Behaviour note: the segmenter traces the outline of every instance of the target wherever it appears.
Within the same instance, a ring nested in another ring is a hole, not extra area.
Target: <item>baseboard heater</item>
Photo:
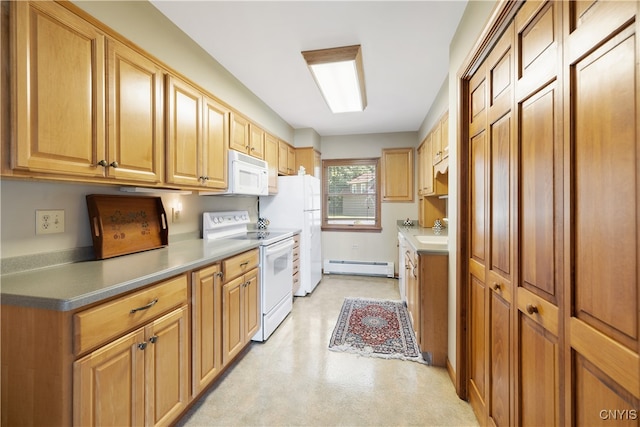
[[[336,260],[324,260],[324,274],[344,274],[357,275],[394,277],[394,262],[378,262],[358,261]]]

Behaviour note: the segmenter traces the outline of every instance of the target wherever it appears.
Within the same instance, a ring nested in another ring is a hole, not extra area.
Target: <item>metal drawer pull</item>
[[[501,285],[498,283],[494,282],[493,285],[493,289],[497,291],[501,289]]]
[[[130,314],[136,313],[138,311],[146,310],[150,308],[155,305],[158,301],[158,298],[155,298],[155,299],[146,305],[144,306],[133,309],[130,312]]]
[[[145,349],[147,345],[147,342],[142,342],[137,345],[138,349],[142,350],[146,350]]]
[[[240,267],[246,267],[249,263],[249,261],[246,261],[242,263],[241,262]]]
[[[526,307],[526,311],[531,315],[535,313],[538,313],[538,309],[537,306],[531,304],[527,304]]]
[[[149,341],[153,344],[155,344],[157,342],[158,338],[159,337],[155,335],[151,337],[150,336]]]

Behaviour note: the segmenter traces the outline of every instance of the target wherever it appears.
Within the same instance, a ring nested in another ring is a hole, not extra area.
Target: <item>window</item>
[[[342,231],[381,231],[379,185],[379,158],[372,159],[353,159],[323,160],[323,215],[322,230]]]

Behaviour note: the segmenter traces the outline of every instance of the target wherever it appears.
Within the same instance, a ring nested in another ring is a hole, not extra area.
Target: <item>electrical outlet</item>
[[[36,234],[51,234],[64,232],[65,223],[64,219],[64,210],[36,210]]]

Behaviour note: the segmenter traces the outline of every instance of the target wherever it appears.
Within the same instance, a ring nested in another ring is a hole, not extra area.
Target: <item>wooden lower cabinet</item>
[[[405,262],[406,270],[405,277],[407,289],[407,307],[414,331],[423,357],[429,364],[434,366],[445,367],[447,362],[447,309],[448,287],[448,256],[443,254],[418,253],[410,246],[405,254]]]
[[[194,397],[207,387],[220,373],[222,369],[222,273],[220,262],[192,273],[192,291],[191,295],[192,301],[192,393]]]
[[[233,359],[251,340],[252,336],[259,330],[259,304],[258,273],[258,269],[253,269],[252,271],[229,282],[223,286],[223,363],[227,363]]]
[[[257,248],[224,260],[222,264],[224,283],[222,290],[222,340],[222,361],[223,365],[227,364],[246,347],[259,328],[260,314],[260,297],[258,271],[259,256]]]
[[[188,378],[189,367],[188,308],[184,306],[123,337],[96,350],[74,363],[74,402],[74,425],[82,426],[105,425],[168,425],[180,415],[189,401]]]

